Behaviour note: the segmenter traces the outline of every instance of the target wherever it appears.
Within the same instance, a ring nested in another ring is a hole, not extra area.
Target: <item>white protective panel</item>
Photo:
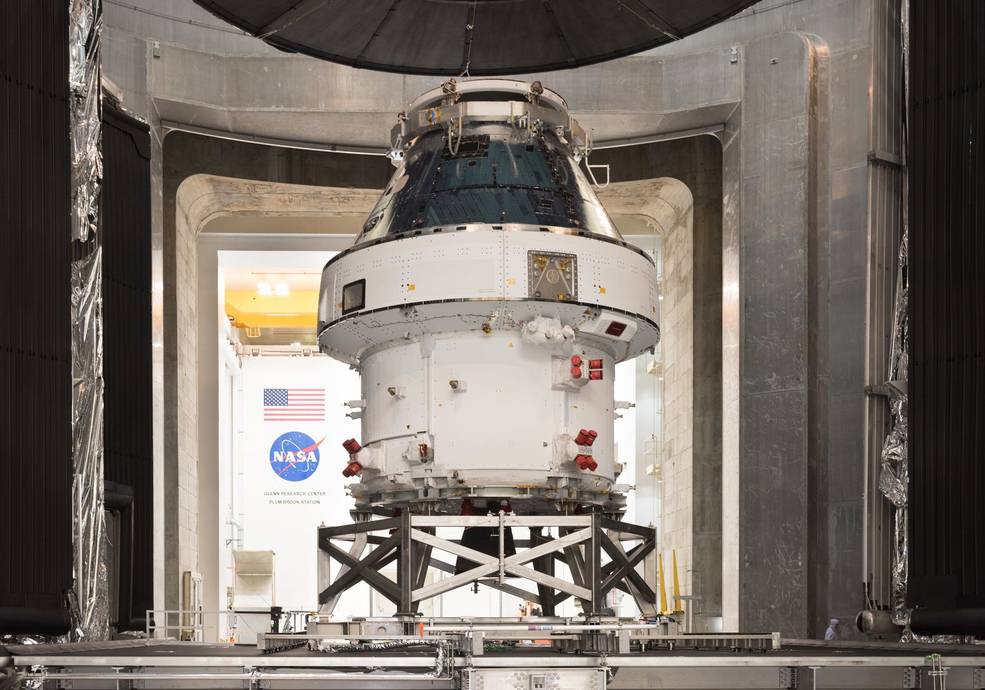
[[[427,364],[419,341],[401,344],[391,348],[377,356],[367,358],[362,367],[362,398],[368,402],[362,420],[362,443],[367,444],[385,439],[409,437],[428,428],[427,411]]]
[[[319,319],[322,324],[331,323],[342,317],[342,291],[344,286],[356,280],[366,280],[366,303],[357,313],[404,304],[450,300],[529,299],[528,256],[531,251],[570,253],[576,255],[578,266],[576,302],[602,306],[639,315],[653,322],[659,319],[655,269],[652,263],[635,249],[589,237],[526,230],[494,229],[480,229],[407,237],[357,249],[330,262],[323,274]]]
[[[341,477],[348,457],[341,445],[346,439],[359,436],[359,424],[345,416],[344,402],[359,397],[358,376],[342,364],[323,357],[272,358],[248,357],[242,360],[241,376],[237,379],[234,425],[237,447],[230,470],[234,477],[236,513],[231,517],[241,526],[242,543],[235,545],[243,550],[276,552],[275,599],[266,602],[268,608],[273,602],[288,609],[309,610],[317,609],[317,529],[320,524],[343,524],[349,520],[350,501],[346,498],[346,486],[354,481]],[[300,414],[297,420],[267,415],[266,390],[271,389],[318,388],[324,390],[324,415]],[[303,434],[315,442],[317,461],[297,462],[299,472],[283,472],[285,464],[275,459],[276,450],[297,449],[297,435]],[[351,611],[352,601],[361,605],[367,600],[354,591],[347,594],[340,611]],[[282,442],[285,433],[294,437]]]
[[[553,450],[553,437],[558,427],[559,403],[551,390],[551,371],[548,351],[523,343],[517,335],[505,334],[494,337],[466,336],[438,340],[433,355],[435,449],[443,463],[453,461],[453,466],[473,469],[473,476],[495,475],[501,480],[505,474],[535,469],[542,475],[550,466]],[[464,381],[468,388],[463,392],[454,391],[448,382],[453,380]]]
[[[613,356],[594,348],[575,345],[575,353],[583,357],[585,383],[573,390],[559,390],[554,381],[555,360],[566,370],[570,368],[569,353],[560,358],[552,348],[527,343],[514,331],[484,333],[480,331],[435,336],[429,357],[422,356],[421,343],[413,342],[374,352],[363,360],[363,391],[386,391],[404,370],[415,366],[419,378],[404,391],[408,397],[395,403],[387,392],[368,399],[363,421],[363,445],[382,450],[383,460],[371,465],[396,483],[409,485],[414,477],[452,479],[466,487],[500,487],[547,486],[550,477],[614,481],[613,434]],[[562,435],[575,436],[581,428],[593,429],[598,435],[590,451],[599,467],[593,472],[581,471],[570,458],[558,459],[556,444]],[[410,437],[417,432],[429,432],[435,460],[424,464],[406,454]],[[603,379],[588,381],[588,360],[602,359]],[[415,410],[411,415],[393,414],[396,409]],[[425,395],[430,385],[430,399],[413,399]],[[406,423],[412,417],[422,424]]]

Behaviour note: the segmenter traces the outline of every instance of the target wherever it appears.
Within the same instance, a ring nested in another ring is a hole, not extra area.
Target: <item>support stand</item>
[[[577,516],[518,516],[502,514],[495,516],[428,516],[405,513],[397,517],[360,521],[347,525],[319,528],[318,547],[328,558],[319,559],[327,567],[332,559],[340,564],[339,572],[320,594],[321,613],[330,614],[342,593],[359,582],[365,582],[396,605],[398,616],[417,616],[420,602],[477,581],[488,586],[538,604],[545,616],[553,616],[557,605],[569,597],[578,597],[587,618],[606,615],[605,595],[615,588],[632,595],[644,616],[656,616],[656,592],[635,569],[655,547],[655,530],[594,514]],[[528,546],[512,555],[490,555],[462,545],[459,541],[438,536],[438,529],[480,527],[499,529],[501,545],[506,530],[519,527],[530,529],[530,540],[517,540],[517,546]],[[467,559],[477,565],[456,575],[454,564],[435,557],[435,550]],[[429,568],[453,574],[448,578],[427,584]],[[556,576],[555,561],[565,564],[571,574],[571,581]],[[536,593],[506,580],[517,578],[534,582]],[[397,564],[396,582],[380,571],[395,560]],[[638,542],[627,551],[623,542]],[[350,542],[346,550],[335,541]],[[319,581],[329,581],[322,572]],[[609,560],[603,564],[603,552]]]

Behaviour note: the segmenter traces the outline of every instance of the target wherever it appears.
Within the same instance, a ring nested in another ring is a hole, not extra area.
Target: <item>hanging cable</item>
[[[470,76],[471,51],[475,26],[476,8],[477,0],[473,0],[469,10],[469,14],[465,28],[465,41],[463,49],[463,70],[458,76],[461,78]]]
[[[447,137],[448,143],[448,151],[452,157],[457,157],[463,134],[464,125],[462,116],[458,117],[457,136],[453,145],[453,134],[456,129],[455,119],[449,120]]]

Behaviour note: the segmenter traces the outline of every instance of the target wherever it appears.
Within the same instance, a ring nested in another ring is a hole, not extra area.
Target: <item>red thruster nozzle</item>
[[[575,439],[575,444],[582,446],[592,446],[598,435],[596,431],[587,429],[581,429]]]
[[[362,470],[362,466],[359,462],[355,461],[350,461],[347,465],[342,472],[343,476],[347,478],[361,474]]]
[[[357,454],[362,448],[360,444],[354,439],[348,439],[342,443],[344,449],[351,455]]]
[[[575,457],[575,461],[578,467],[582,470],[595,471],[598,466],[591,455],[580,454]]]

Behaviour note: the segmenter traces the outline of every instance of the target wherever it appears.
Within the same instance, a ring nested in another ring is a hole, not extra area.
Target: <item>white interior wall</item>
[[[662,394],[662,429],[658,444],[662,484],[661,501],[660,551],[663,556],[665,571],[669,573],[675,557],[683,593],[692,594],[693,557],[694,489],[693,439],[694,435],[694,348],[693,307],[694,238],[690,211],[677,223],[664,229],[663,243],[664,255],[661,296],[662,366],[655,375]]]
[[[252,550],[273,550],[277,555],[276,600],[269,603],[291,610],[316,610],[318,606],[316,577],[317,529],[319,525],[342,524],[349,521],[350,500],[346,494],[346,486],[351,482],[340,475],[347,458],[341,446],[343,441],[359,435],[359,422],[346,418],[344,402],[359,398],[359,376],[345,365],[326,357],[244,357],[236,397],[242,411],[235,432],[242,442],[240,452],[233,460],[233,471],[242,473],[243,481],[237,503],[237,516],[243,523],[243,547]],[[264,421],[263,406],[264,388],[323,388],[325,392],[325,421]],[[317,463],[289,465],[270,461],[273,447],[295,449],[293,438],[277,443],[285,434],[302,434],[317,444]],[[307,471],[294,473],[294,467]]]
[[[663,559],[668,599],[672,596],[673,569],[675,556],[681,591],[684,596],[692,594],[692,557],[694,500],[692,443],[694,432],[694,384],[693,365],[694,319],[693,304],[694,240],[692,197],[686,185],[672,178],[628,184],[623,196],[607,196],[607,209],[618,214],[643,214],[642,224],[652,232],[645,235],[626,235],[626,239],[654,257],[660,284],[660,317],[661,339],[653,353],[640,356],[635,363],[635,430],[637,463],[634,472],[635,485],[631,515],[638,524],[654,526],[657,530],[658,553]],[[648,565],[647,578],[656,581],[655,562]],[[641,225],[638,217],[630,226]],[[649,185],[634,189],[632,185]]]
[[[663,407],[663,381],[661,376],[653,372],[652,362],[661,359],[662,347],[662,341],[655,348],[654,354],[646,353],[630,362],[622,363],[617,369],[616,387],[623,385],[631,378],[633,382],[632,399],[636,406],[632,411],[632,421],[627,417],[624,424],[617,422],[617,438],[623,443],[620,436],[632,428],[633,438],[633,465],[625,470],[621,482],[633,484],[635,490],[631,492],[628,503],[627,519],[641,525],[656,527],[660,535],[661,497],[662,482],[659,477],[648,472],[649,467],[660,462],[662,457],[661,450]],[[662,274],[662,237],[654,231],[654,234],[626,236],[626,240],[648,253],[655,262],[659,279]],[[661,341],[665,327],[661,320]],[[628,372],[628,367],[632,367],[632,373]]]

